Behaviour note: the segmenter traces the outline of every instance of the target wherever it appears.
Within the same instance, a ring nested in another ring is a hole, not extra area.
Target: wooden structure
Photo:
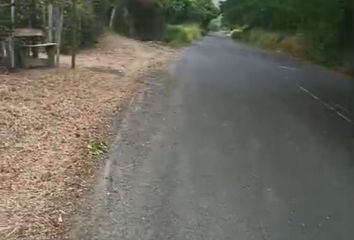
[[[53,7],[50,3],[48,6],[48,33],[46,34],[42,29],[28,28],[15,28],[15,0],[9,0],[9,3],[0,4],[0,8],[10,8],[10,19],[4,20],[0,19],[0,64],[5,65],[10,68],[23,67],[23,68],[40,67],[54,67],[56,58],[55,57],[57,52],[57,44],[53,42],[52,27],[52,22]],[[9,27],[6,27],[6,23]],[[5,26],[2,29],[1,26]]]
[[[22,65],[23,68],[42,67],[46,66],[47,67],[55,67],[55,63],[56,43],[45,42],[45,35],[43,31],[39,29],[33,29],[25,28],[23,29],[15,29],[14,36],[15,38],[20,40],[21,44],[19,47],[19,52]],[[41,53],[46,54],[46,57],[42,57]]]

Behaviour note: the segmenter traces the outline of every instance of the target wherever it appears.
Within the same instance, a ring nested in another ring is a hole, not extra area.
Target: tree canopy
[[[219,12],[212,0],[159,0],[166,12],[167,21],[171,23],[189,23],[187,22],[200,23],[205,28],[210,21],[218,16]]]

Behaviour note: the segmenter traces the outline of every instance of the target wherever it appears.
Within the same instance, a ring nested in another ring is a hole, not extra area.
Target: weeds
[[[88,149],[91,155],[95,156],[99,156],[104,154],[108,152],[108,146],[105,142],[100,140],[96,140],[88,145]]]

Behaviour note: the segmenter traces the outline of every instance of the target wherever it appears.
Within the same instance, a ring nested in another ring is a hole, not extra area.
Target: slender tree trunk
[[[109,29],[112,30],[115,17],[117,8],[117,6],[116,6],[112,9],[109,25]]]
[[[15,0],[11,0],[11,32],[13,33],[15,29]],[[15,58],[14,47],[13,38],[10,38],[10,48],[11,64],[11,68],[15,68]]]
[[[77,28],[78,23],[77,4],[77,0],[72,0],[72,49],[71,66],[73,70],[76,66],[76,61],[77,43],[77,34],[78,26]]]
[[[46,5],[42,5],[41,8],[41,18],[43,26],[47,26],[47,9]]]
[[[48,5],[48,40],[49,42],[53,42],[53,4],[51,3],[49,4]]]
[[[64,18],[64,9],[61,7],[59,10],[59,22],[56,31],[56,41],[57,45],[56,58],[56,65],[59,66],[60,57],[61,41],[62,37],[62,33]]]

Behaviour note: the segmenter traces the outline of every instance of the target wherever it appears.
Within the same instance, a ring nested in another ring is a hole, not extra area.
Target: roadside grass
[[[309,42],[305,40],[301,34],[271,32],[267,31],[257,28],[252,29],[247,26],[241,26],[243,27],[238,27],[232,30],[231,34],[231,38],[235,40],[245,41],[254,45],[261,48],[277,50],[283,52],[292,56],[308,60],[340,71],[348,74],[353,75],[353,73],[350,69],[350,66],[343,60],[338,59],[325,52],[316,50]]]
[[[169,46],[174,47],[181,47],[189,44],[201,38],[202,34],[201,29],[196,25],[168,25],[165,33],[164,40]]]
[[[273,32],[264,31],[264,30],[256,28],[257,29],[251,29],[247,27],[242,27],[232,30],[231,37],[236,40],[240,40],[244,41],[249,42],[259,47],[263,48],[279,50],[295,56],[307,58],[311,58],[306,48],[308,48],[300,35],[291,35]]]

